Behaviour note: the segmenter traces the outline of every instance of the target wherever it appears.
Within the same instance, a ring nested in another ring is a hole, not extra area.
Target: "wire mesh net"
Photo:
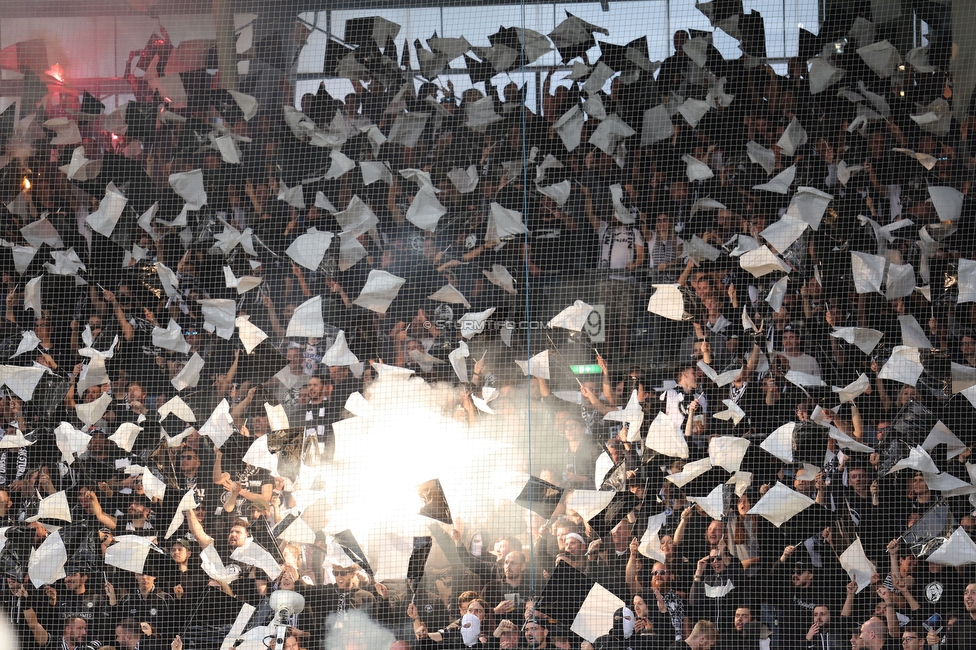
[[[969,147],[972,35],[959,25],[970,3],[677,0],[583,3],[381,5],[104,0],[97,2],[0,3],[0,274],[6,301],[0,332],[0,556],[4,648],[368,650],[754,648],[968,648],[976,615],[972,423],[976,394],[976,275]]]

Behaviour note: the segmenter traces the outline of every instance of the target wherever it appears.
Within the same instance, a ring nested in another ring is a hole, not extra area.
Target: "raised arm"
[[[855,439],[859,441],[863,440],[863,419],[855,403],[852,400],[850,404],[851,408],[852,424],[853,430],[852,434]]]
[[[191,532],[202,550],[214,544],[214,539],[208,534],[207,534],[198,518],[194,509],[190,509],[186,511],[186,519]]]
[[[871,369],[875,374],[875,386],[881,403],[882,409],[886,412],[890,410],[892,405],[892,401],[885,388],[884,380],[879,377],[877,373],[879,372],[880,366],[877,361],[872,361]]]
[[[747,361],[746,367],[744,371],[746,381],[750,381],[754,375],[760,358],[761,351],[758,344],[754,343],[753,348]]]
[[[111,530],[115,530],[117,526],[117,519],[105,513],[102,508],[96,494],[93,492],[89,492],[88,494],[92,511],[97,520]]]
[[[24,610],[24,619],[27,624],[36,643],[40,646],[46,646],[51,638],[49,634],[39,621],[35,611],[32,607]]]
[[[842,607],[841,616],[845,618],[850,618],[853,614],[853,602],[857,592],[857,583],[852,581],[846,585],[846,595],[844,603]]]
[[[296,263],[292,262],[291,267],[294,275],[298,282],[301,291],[304,297],[308,297],[312,295],[312,293],[305,279],[303,271]]]
[[[261,299],[263,304],[267,310],[272,329],[277,337],[280,339],[285,339],[286,331],[281,325],[276,312],[274,302],[270,296],[266,294],[263,294]]]
[[[695,266],[694,260],[689,258],[684,268],[677,281],[678,285],[687,287],[689,278]]]
[[[19,294],[16,286],[14,289],[7,293],[6,300],[6,309],[5,316],[6,320],[14,324],[18,324],[14,310],[14,305],[16,304]]]
[[[590,224],[594,231],[599,232],[600,226],[600,220],[595,211],[590,189],[584,185],[579,185],[584,196],[585,214]]]
[[[121,329],[125,341],[131,341],[134,336],[134,328],[127,320],[123,309],[117,301],[114,293],[106,290],[103,294],[104,299],[111,305],[114,315]]]
[[[689,521],[692,516],[694,516],[694,506],[688,506],[682,511],[678,525],[675,530],[673,540],[674,545],[677,546],[681,544],[686,533]]]
[[[642,561],[638,550],[639,546],[639,541],[635,536],[632,540],[629,546],[629,556],[625,571],[625,580],[628,588],[632,596],[639,595],[643,589],[639,579],[639,575],[642,567]]]
[[[610,377],[605,359],[599,354],[597,354],[597,361],[602,373],[602,393],[604,398],[610,406],[616,406],[615,397],[615,391],[614,391],[610,381]]]
[[[230,414],[234,421],[234,422],[241,426],[242,420],[243,417],[252,402],[257,389],[257,386],[251,386],[248,390],[244,398],[231,409]]]
[[[888,635],[897,638],[900,634],[900,630],[896,607],[893,601],[893,595],[890,590],[883,586],[878,588],[878,594],[884,602],[885,608],[884,607],[887,631]]]

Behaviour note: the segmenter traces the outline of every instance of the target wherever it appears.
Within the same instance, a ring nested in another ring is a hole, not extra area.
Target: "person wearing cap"
[[[717,548],[698,561],[689,597],[690,604],[697,615],[716,624],[724,636],[733,630],[735,609],[748,592],[742,569],[721,548]]]
[[[136,582],[138,586],[136,592],[122,595],[119,599],[113,613],[119,618],[130,617],[141,623],[148,624],[154,634],[164,635],[168,634],[176,627],[177,621],[173,618],[172,613],[174,598],[168,594],[156,588],[156,577],[147,573],[135,574]]]
[[[59,618],[64,621],[75,616],[84,618],[88,624],[89,637],[102,641],[108,638],[104,633],[104,621],[100,615],[109,605],[109,601],[105,594],[93,589],[89,590],[87,586],[89,575],[86,571],[77,570],[65,576],[63,580],[64,590],[59,590],[56,606]]]
[[[175,599],[174,605],[178,608],[185,608],[191,603],[195,603],[202,597],[209,578],[199,564],[191,561],[193,553],[186,538],[176,538],[169,545],[169,556],[172,562],[163,573],[162,579],[164,591],[173,595]]]
[[[544,650],[549,647],[547,642],[548,640],[549,630],[547,622],[543,619],[539,618],[531,618],[524,623],[522,628],[524,640],[523,647],[529,650]]]
[[[802,648],[806,643],[805,634],[809,629],[815,607],[822,603],[831,611],[841,611],[843,593],[840,585],[847,584],[847,576],[833,552],[820,553],[824,567],[816,569],[810,561],[806,547],[789,545],[785,547],[778,561],[773,564],[769,573],[775,587],[773,599],[780,609],[778,638]],[[794,552],[799,552],[803,557],[793,558]]]

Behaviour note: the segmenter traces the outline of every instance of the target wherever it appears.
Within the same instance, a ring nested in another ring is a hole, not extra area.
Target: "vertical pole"
[[[961,121],[967,115],[971,97],[976,86],[976,36],[972,27],[972,17],[976,7],[976,0],[953,0],[951,8],[953,52],[951,66],[953,82],[952,108],[955,118]]]
[[[231,0],[213,0],[213,8],[215,24],[220,85],[221,89],[238,91],[238,75],[234,17]]]

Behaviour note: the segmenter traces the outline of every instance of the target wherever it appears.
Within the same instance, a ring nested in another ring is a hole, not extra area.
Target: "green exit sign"
[[[575,374],[602,374],[602,370],[598,364],[588,364],[586,365],[571,365],[570,370]]]

